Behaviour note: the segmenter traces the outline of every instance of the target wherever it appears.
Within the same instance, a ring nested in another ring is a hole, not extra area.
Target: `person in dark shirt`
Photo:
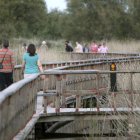
[[[87,44],[85,44],[84,43],[83,52],[88,53],[89,52],[89,48]]]
[[[71,46],[69,41],[66,41],[65,44],[65,51],[68,52],[73,52],[73,50],[72,46]]]

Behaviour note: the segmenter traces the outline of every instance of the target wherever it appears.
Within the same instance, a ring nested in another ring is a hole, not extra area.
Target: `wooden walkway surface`
[[[136,112],[140,112],[140,108],[125,108],[119,107],[121,108],[116,108],[116,110],[113,109],[115,108],[100,108],[100,111],[97,110],[97,108],[79,108],[78,112],[76,112],[76,108],[60,108],[60,112],[56,113],[56,109],[51,107],[52,106],[47,106],[47,114],[43,112],[44,109],[42,105],[43,99],[42,95],[37,98],[37,102],[36,111],[35,113],[26,125],[13,139],[14,140],[24,140],[29,134],[41,117],[44,118],[39,122],[44,121],[48,122],[51,121],[59,121],[70,120],[74,120],[76,116],[77,117],[82,117],[93,116],[94,114],[95,119],[103,119],[105,116],[107,120],[108,119],[118,119],[121,117],[119,116],[120,114],[122,119],[126,119],[129,112],[130,113],[131,111]],[[119,113],[118,116],[114,113]],[[90,118],[92,117],[88,118],[86,119],[92,119]],[[41,93],[43,92],[38,92]]]

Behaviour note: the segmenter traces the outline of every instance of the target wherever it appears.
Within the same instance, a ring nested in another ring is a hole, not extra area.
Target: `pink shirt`
[[[91,52],[96,53],[98,52],[98,48],[97,44],[93,43],[92,45],[91,43]]]

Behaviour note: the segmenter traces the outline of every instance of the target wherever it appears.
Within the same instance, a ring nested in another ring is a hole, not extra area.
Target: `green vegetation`
[[[9,38],[12,37],[20,38],[18,37],[30,38],[34,38],[34,37],[54,40],[59,39],[79,40],[79,41],[83,40],[87,41],[96,40],[103,40],[117,39],[121,40],[128,39],[140,39],[140,0],[67,0],[67,7],[66,11],[61,12],[56,9],[52,10],[50,13],[47,11],[47,7],[44,0],[0,0],[0,30],[1,34],[0,35],[0,40],[5,36]]]
[[[1,36],[11,37],[27,37],[25,38],[31,37],[31,38],[35,36],[40,34],[44,29],[44,27],[46,19],[47,12],[44,0],[11,0],[13,1],[5,0],[1,0],[0,3],[0,28]]]

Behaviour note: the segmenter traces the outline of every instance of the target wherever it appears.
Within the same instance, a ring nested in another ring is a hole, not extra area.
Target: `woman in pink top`
[[[97,42],[93,42],[90,47],[91,52],[96,53],[98,52],[98,47],[96,43]]]

